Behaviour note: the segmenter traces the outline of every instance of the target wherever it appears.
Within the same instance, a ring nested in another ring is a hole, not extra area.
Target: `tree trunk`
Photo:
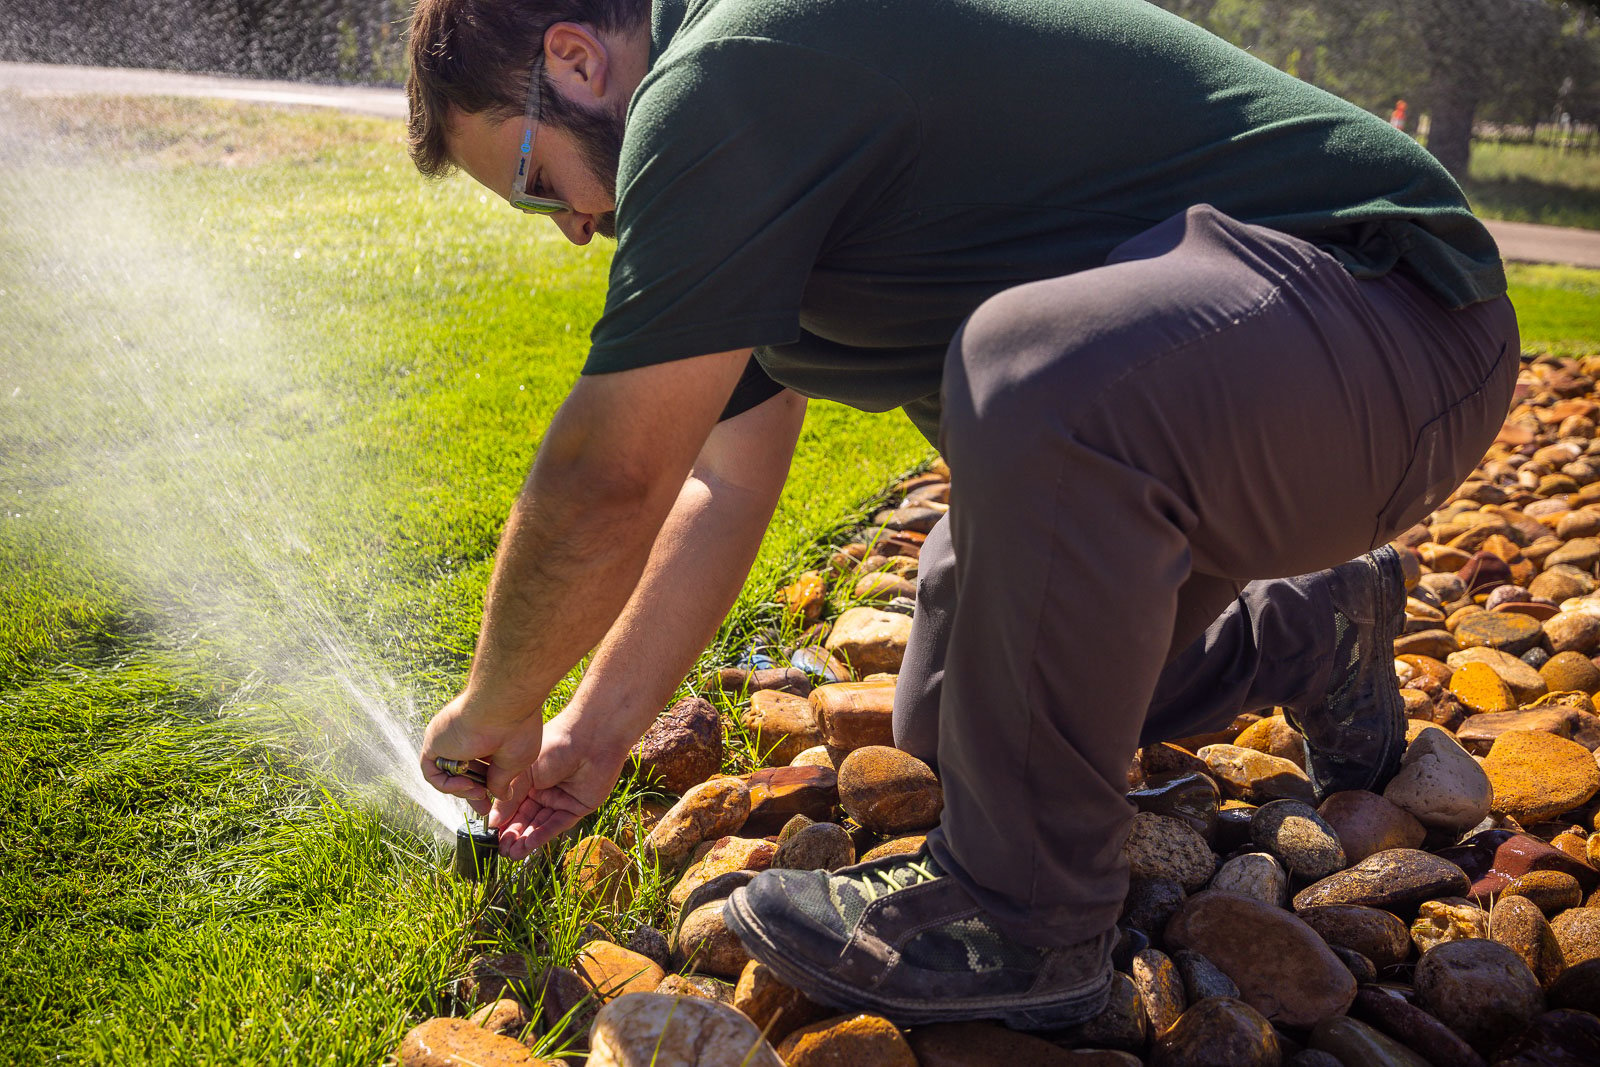
[[[1441,71],[1433,81],[1430,94],[1431,125],[1427,147],[1446,169],[1459,180],[1467,175],[1470,159],[1473,122],[1481,91],[1473,70]]]

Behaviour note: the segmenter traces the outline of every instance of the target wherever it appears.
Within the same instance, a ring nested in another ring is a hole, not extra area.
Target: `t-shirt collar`
[[[687,15],[688,0],[653,0],[651,20],[651,44],[649,58],[649,63],[652,67],[681,27]]]

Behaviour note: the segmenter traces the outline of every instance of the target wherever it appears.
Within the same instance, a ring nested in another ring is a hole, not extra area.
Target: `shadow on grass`
[[[1523,177],[1484,180],[1468,180],[1462,184],[1475,209],[1487,217],[1507,220],[1600,230],[1600,188],[1587,188]]]

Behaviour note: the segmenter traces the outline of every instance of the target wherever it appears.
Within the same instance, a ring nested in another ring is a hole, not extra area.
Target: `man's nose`
[[[581,246],[590,243],[595,233],[594,215],[568,211],[551,216],[552,219],[571,243]]]

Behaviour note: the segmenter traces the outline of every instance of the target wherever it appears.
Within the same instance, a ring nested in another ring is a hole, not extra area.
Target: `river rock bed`
[[[1411,589],[1393,663],[1410,722],[1403,768],[1381,793],[1348,791],[1314,802],[1298,734],[1280,713],[1240,716],[1226,731],[1142,748],[1128,770],[1128,798],[1137,810],[1124,850],[1132,868],[1111,1000],[1099,1017],[1062,1034],[1019,1034],[985,1022],[900,1029],[873,1015],[841,1015],[812,1003],[749,958],[720,915],[730,893],[770,866],[829,869],[917,847],[943,807],[939,781],[924,763],[893,749],[889,723],[923,537],[949,506],[948,472],[940,466],[899,483],[894,500],[820,567],[779,590],[795,647],[762,648],[699,683],[735,698],[732,722],[702,697],[678,701],[635,748],[635,770],[679,799],[643,810],[631,829],[670,876],[668,921],[615,936],[596,927],[571,968],[532,969],[524,956],[481,958],[454,991],[464,1017],[430,1019],[410,1031],[396,1054],[403,1065],[539,1063],[523,1042],[561,1023],[587,1038],[590,1065],[1046,1064],[1264,1067],[1546,1065],[1600,1064],[1600,714],[1600,442],[1599,361],[1541,357],[1523,366],[1512,411],[1478,469],[1433,515],[1398,538]],[[625,908],[641,878],[622,842],[590,836],[568,848],[562,863],[570,892],[599,904]],[[720,775],[728,731],[745,730],[766,764],[744,775]]]

